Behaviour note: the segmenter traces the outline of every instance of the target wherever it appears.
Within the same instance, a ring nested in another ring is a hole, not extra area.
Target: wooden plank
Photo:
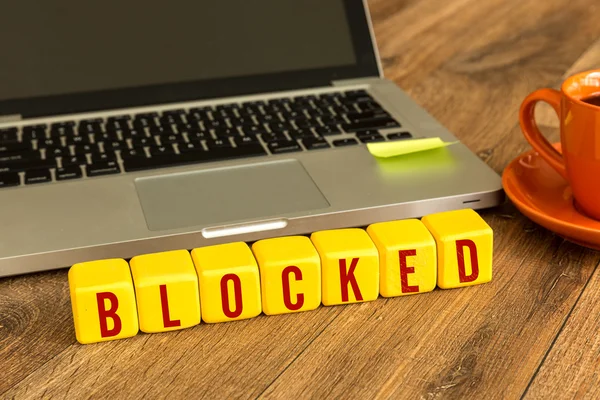
[[[35,371],[13,388],[0,394],[2,398],[21,398],[25,397],[42,398],[54,397],[77,398],[92,396],[102,398],[157,397],[254,398],[266,388],[276,376],[334,320],[341,309],[321,308],[301,315],[261,316],[250,320],[209,325],[205,324],[184,330],[159,334],[141,334],[129,339],[90,345],[73,344]]]
[[[600,360],[598,356],[600,352],[600,303],[597,298],[600,290],[600,269],[597,269],[564,327],[524,396],[525,399],[535,399],[546,398],[561,399],[582,398],[596,399],[600,397]]]
[[[0,284],[0,368],[2,378],[0,380],[0,394],[7,390],[50,360],[70,345],[75,342],[66,272],[60,271],[26,276],[1,279]]]

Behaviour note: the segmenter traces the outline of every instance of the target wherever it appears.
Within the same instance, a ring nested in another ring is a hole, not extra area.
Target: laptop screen
[[[0,116],[3,112],[2,105],[21,100],[55,97],[57,101],[68,101],[70,95],[115,94],[133,94],[136,89],[145,89],[147,101],[141,103],[161,102],[160,93],[167,101],[267,90],[269,85],[236,93],[231,86],[235,81],[250,80],[254,77],[280,79],[288,73],[329,71],[327,75],[336,79],[336,72],[357,67],[357,41],[350,22],[349,9],[363,4],[357,0],[128,0],[83,1],[79,0],[20,0],[5,4],[0,15],[0,48],[3,54],[0,66]],[[200,91],[202,83],[218,82],[231,93],[220,93],[218,89]],[[192,94],[191,86],[198,88],[196,96]],[[127,105],[137,105],[134,98]],[[157,92],[150,96],[151,87]],[[293,87],[293,82],[287,82],[288,87]]]

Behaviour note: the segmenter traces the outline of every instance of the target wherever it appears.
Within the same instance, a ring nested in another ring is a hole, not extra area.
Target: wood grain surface
[[[494,280],[487,285],[337,307],[322,307],[315,311],[285,316],[262,316],[246,321],[209,325],[163,334],[141,334],[131,339],[84,346],[75,342],[69,299],[66,270],[0,280],[0,398],[178,398],[406,398],[427,399],[450,398],[496,399],[531,398],[599,398],[600,377],[600,291],[599,253],[574,245],[527,220],[509,203],[481,213],[495,231]],[[563,78],[571,73],[600,66],[600,4],[595,0],[370,0],[370,6],[385,73],[499,173],[518,154],[530,148],[520,133],[517,117],[520,102],[530,92],[541,87],[558,87]],[[557,119],[548,108],[540,108],[539,117],[549,138],[558,140]]]

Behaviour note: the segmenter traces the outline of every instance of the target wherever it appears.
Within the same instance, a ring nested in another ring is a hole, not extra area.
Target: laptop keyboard
[[[311,151],[335,147],[356,145],[363,143],[411,138],[411,134],[401,129],[401,125],[364,90],[351,91],[210,106],[111,117],[0,129],[0,188],[14,186],[77,179],[173,166],[304,151]],[[379,130],[391,128],[397,131],[384,135]]]

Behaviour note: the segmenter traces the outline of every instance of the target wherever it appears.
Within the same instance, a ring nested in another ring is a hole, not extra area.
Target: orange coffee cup
[[[532,146],[547,163],[568,181],[579,209],[592,218],[600,220],[600,106],[583,101],[600,95],[600,69],[577,74],[569,78],[562,84],[561,91],[550,89],[540,89],[530,94],[523,102],[520,109],[520,123],[524,136]],[[534,106],[538,101],[543,101],[551,105],[558,115],[560,120],[560,131],[562,154],[554,148],[538,129],[534,115]]]

